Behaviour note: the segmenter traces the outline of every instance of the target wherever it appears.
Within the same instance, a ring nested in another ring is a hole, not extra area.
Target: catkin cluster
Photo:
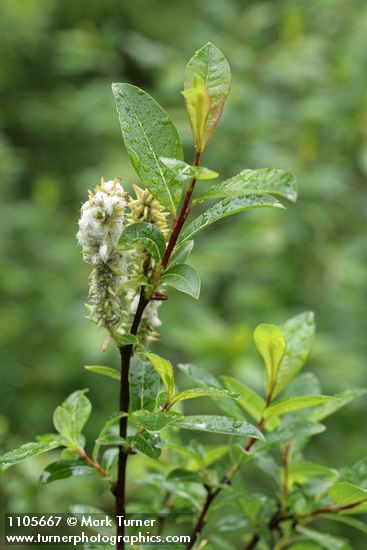
[[[157,200],[146,190],[134,185],[135,197],[129,197],[124,190],[119,179],[106,181],[102,178],[101,182],[89,195],[88,200],[81,206],[81,214],[78,224],[77,240],[82,249],[84,261],[94,266],[90,275],[89,300],[90,319],[99,326],[104,326],[115,334],[128,332],[137,308],[141,285],[148,281],[155,267],[154,261],[143,247],[139,247],[123,252],[118,249],[118,242],[126,227],[133,223],[146,222],[155,224],[165,237],[168,232],[167,214]],[[159,302],[151,301],[144,311],[139,334],[142,344],[146,344],[156,337],[156,330],[161,324],[158,315]]]

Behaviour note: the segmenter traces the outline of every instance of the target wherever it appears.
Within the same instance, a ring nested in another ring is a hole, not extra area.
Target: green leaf
[[[194,383],[201,387],[208,387],[222,388],[220,382],[214,375],[207,371],[195,365],[191,364],[179,364],[178,368]]]
[[[367,534],[367,527],[366,523],[352,517],[348,517],[344,515],[338,514],[323,514],[322,518],[334,521],[339,522],[352,527],[364,533],[365,534]]]
[[[280,327],[281,331],[284,336],[286,343],[286,350],[278,371],[276,387],[274,393],[274,397],[278,395],[299,372],[308,358],[312,345],[315,329],[314,314],[311,312],[305,312],[292,318]]]
[[[184,93],[194,138],[197,149],[202,151],[205,147],[216,127],[222,114],[223,106],[229,92],[231,77],[230,68],[226,59],[217,47],[208,42],[204,47],[197,51],[190,60],[186,68],[184,82]],[[203,90],[206,90],[209,102],[203,97]]]
[[[228,389],[234,392],[239,394],[239,403],[243,409],[247,412],[258,422],[261,420],[263,412],[265,408],[265,400],[261,397],[254,391],[246,385],[229,376],[223,375],[221,378]]]
[[[192,238],[196,233],[217,221],[228,216],[244,211],[250,210],[255,208],[270,207],[284,208],[284,206],[275,199],[269,195],[258,196],[254,195],[246,196],[226,198],[219,202],[207,210],[187,226],[183,230],[180,235],[179,242],[180,243]]]
[[[266,194],[279,196],[295,202],[297,198],[297,188],[296,181],[293,175],[281,169],[266,168],[254,170],[247,169],[242,171],[237,175],[222,182],[215,184],[207,190],[196,197],[195,202],[200,202],[206,199],[249,195],[256,194]]]
[[[195,145],[197,150],[201,151],[205,148],[206,132],[206,128],[211,106],[211,103],[209,95],[203,79],[195,74],[193,80],[191,88],[183,91],[182,93],[185,99],[186,108],[188,113],[193,136]]]
[[[327,534],[312,530],[308,528],[301,526],[297,526],[296,531],[300,533],[310,540],[319,544],[326,550],[352,550],[352,548],[347,540]]]
[[[173,178],[171,173],[166,169],[160,161],[160,157],[166,157],[178,159],[183,159],[183,152],[177,131],[172,121],[167,114],[150,95],[135,86],[124,83],[113,83],[112,88],[115,98],[125,145],[131,161],[138,175],[153,196],[165,207],[174,213],[180,201],[183,186]]]
[[[200,416],[186,416],[180,420],[177,424],[180,428],[184,429],[208,432],[244,436],[263,440],[264,438],[263,434],[254,426],[247,422],[223,416],[211,415],[202,415]]]
[[[16,449],[6,453],[0,457],[0,472],[4,471],[10,467],[28,458],[39,455],[65,445],[65,441],[63,437],[59,436],[57,433],[43,441],[33,442],[27,443]]]
[[[230,450],[230,446],[228,445],[219,445],[221,446],[217,446],[205,453],[204,460],[205,467],[207,468],[228,454]]]
[[[195,472],[181,468],[178,468],[171,471],[167,476],[167,480],[176,483],[185,482],[183,483],[189,482],[200,483],[201,485],[202,481],[200,475],[196,472]]]
[[[47,466],[40,476],[40,484],[46,484],[54,481],[76,476],[89,475],[95,472],[94,468],[90,466],[81,460],[60,460],[62,461],[57,461]]]
[[[186,163],[180,160],[163,157],[161,157],[160,160],[172,173],[174,177],[177,181],[184,182],[194,178],[197,180],[210,180],[218,177],[220,175],[218,173],[211,170],[202,166],[193,166]]]
[[[294,416],[284,420],[280,426],[279,426],[266,436],[266,441],[258,443],[255,450],[258,452],[266,451],[274,447],[278,447],[281,445],[286,444],[292,441],[293,445],[299,441],[319,434],[325,431],[325,426],[321,424],[313,422],[302,416]]]
[[[195,398],[204,397],[228,397],[234,399],[238,399],[239,395],[233,392],[224,389],[212,388],[192,388],[180,392],[174,395],[170,402],[171,405],[173,405],[179,401],[184,400]]]
[[[363,507],[364,512],[367,508],[367,491],[353,484],[345,482],[338,482],[330,486],[328,490],[328,494],[338,507],[342,507],[360,503]],[[351,509],[355,513],[360,510],[361,506],[357,506]]]
[[[173,396],[174,388],[174,372],[171,363],[167,360],[155,354],[151,353],[142,353],[142,355],[148,359],[151,363],[153,367],[160,377],[168,392],[168,396],[169,402]]]
[[[363,457],[356,462],[350,466],[343,468],[340,473],[340,481],[344,481],[360,486],[367,484],[367,456]]]
[[[283,400],[285,398],[298,396],[305,395],[317,395],[321,394],[321,387],[319,382],[317,378],[313,373],[309,372],[304,372],[294,378],[287,386],[282,395]]]
[[[253,335],[256,347],[264,362],[266,369],[265,391],[267,396],[272,394],[276,384],[278,371],[280,363],[284,355],[286,347],[286,343],[283,335],[280,329],[276,325],[268,324],[261,324],[256,327]]]
[[[334,396],[337,398],[319,407],[313,411],[309,413],[309,418],[315,421],[320,421],[326,418],[336,412],[343,407],[348,404],[355,399],[366,393],[367,389],[350,389]]]
[[[288,470],[288,479],[289,487],[292,487],[293,483],[303,484],[311,479],[321,478],[333,481],[338,478],[338,474],[337,470],[326,467],[322,465],[309,462],[305,462],[303,463],[293,463],[289,465]]]
[[[127,441],[123,438],[117,435],[111,434],[106,434],[105,436],[97,438],[95,443],[100,447],[103,446],[125,446]]]
[[[135,247],[141,247],[147,250],[154,259],[159,262],[164,256],[166,246],[165,244],[165,240],[160,230],[154,224],[146,222],[140,222],[138,223],[134,223],[128,226],[123,232],[119,241],[119,250],[130,250]]]
[[[69,441],[76,442],[77,437],[81,432],[91,413],[91,404],[88,398],[84,395],[87,389],[74,392],[54,411],[53,422],[56,430],[68,439]]]
[[[178,366],[183,373],[194,383],[198,386],[203,387],[208,387],[208,386],[222,389],[222,385],[218,379],[210,373],[203,369],[191,364],[179,364]],[[243,419],[244,416],[239,406],[235,401],[219,397],[211,397],[210,399],[228,416],[239,419]]]
[[[319,545],[312,542],[298,542],[300,543],[292,544],[290,547],[289,546],[287,550],[322,550],[322,548],[324,548]]]
[[[312,407],[319,405],[328,401],[334,400],[335,398],[331,396],[317,395],[312,395],[308,396],[302,396],[294,397],[278,401],[273,403],[266,409],[264,413],[264,417],[266,420],[275,416],[279,416],[287,413],[305,408]]]
[[[127,442],[130,447],[134,450],[154,459],[158,459],[161,453],[161,442],[160,438],[158,434],[153,434],[148,432],[144,432],[144,433],[133,436],[127,438]]]
[[[184,243],[176,249],[171,258],[169,264],[170,268],[178,264],[183,264],[187,261],[186,260],[190,254],[194,246],[194,241],[192,240]]]
[[[112,427],[119,422],[121,418],[129,416],[126,412],[118,412],[113,414],[109,417],[104,425],[101,430],[96,440],[93,450],[92,456],[94,461],[98,462],[99,455],[99,451],[102,444],[106,444],[105,439],[109,432]]]
[[[156,396],[159,390],[160,384],[160,376],[154,369],[150,361],[144,360],[140,357],[134,357],[131,361],[129,372],[130,400],[130,409],[131,411],[143,409],[151,411],[154,409],[155,405]]]
[[[168,425],[181,419],[182,415],[179,413],[170,411],[166,412],[152,412],[145,410],[139,410],[133,412],[130,417],[132,421],[136,423],[139,426],[147,430],[152,432],[156,432],[161,430]]]
[[[198,299],[200,294],[200,288],[201,284],[199,275],[197,273],[191,266],[184,264],[175,264],[166,271],[161,279],[161,284],[166,284],[178,290],[191,296],[196,299]]]
[[[115,369],[109,367],[92,365],[88,365],[84,367],[84,368],[89,371],[107,377],[117,380],[121,380],[121,375],[119,371]]]

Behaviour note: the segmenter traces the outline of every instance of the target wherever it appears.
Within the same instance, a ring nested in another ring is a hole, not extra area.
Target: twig
[[[196,182],[196,178],[193,178],[186,192],[179,215],[177,219],[174,223],[173,229],[168,243],[166,251],[161,264],[162,268],[165,269],[168,265],[170,258],[182,228],[191,210],[190,205],[191,198],[195,187]],[[194,162],[194,166],[199,166],[200,163],[201,151],[197,149],[195,156]]]
[[[101,465],[86,454],[84,450],[80,448],[78,451],[79,456],[87,463],[95,469],[104,477],[109,477],[110,475]]]

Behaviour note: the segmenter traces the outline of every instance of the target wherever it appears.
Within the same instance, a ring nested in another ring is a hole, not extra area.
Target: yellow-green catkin
[[[136,199],[129,198],[128,205],[130,212],[128,218],[132,223],[141,222],[146,222],[154,224],[162,233],[166,237],[168,234],[169,228],[167,220],[169,213],[164,211],[164,209],[160,203],[153,197],[147,189],[142,189],[136,185],[133,185],[134,190],[136,195]]]

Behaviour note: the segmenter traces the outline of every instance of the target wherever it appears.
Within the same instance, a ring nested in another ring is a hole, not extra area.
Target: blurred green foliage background
[[[174,361],[191,361],[217,374],[230,373],[261,389],[262,371],[252,345],[251,332],[258,322],[280,323],[306,308],[315,311],[318,329],[314,352],[307,366],[321,379],[324,393],[366,385],[367,281],[366,227],[367,123],[367,4],[362,0],[185,0],[102,0],[2,0],[0,5],[1,87],[0,177],[1,184],[0,275],[1,294],[0,327],[1,352],[0,419],[1,446],[6,450],[33,438],[35,434],[50,431],[52,410],[74,389],[88,386],[96,409],[87,429],[93,437],[117,403],[116,386],[84,371],[83,364],[118,364],[115,351],[101,352],[103,334],[84,320],[88,270],[75,243],[79,206],[100,177],[120,177],[126,185],[136,181],[123,146],[110,83],[125,80],[145,88],[168,110],[178,127],[190,162],[194,152],[181,92],[184,66],[195,50],[210,39],[224,52],[232,68],[233,84],[222,121],[203,158],[203,163],[227,178],[246,167],[280,167],[295,172],[299,183],[299,201],[284,211],[258,211],[223,221],[199,237],[192,259],[204,282],[200,302],[173,293],[162,309],[162,341],[154,348]],[[75,501],[109,507],[112,500],[94,478],[58,482],[44,489],[37,485],[39,472],[51,459],[46,456],[21,464],[2,477],[2,507],[9,511],[63,511]],[[365,429],[367,400],[361,399],[328,421],[328,431],[316,439],[308,458],[336,467],[353,462],[366,453]],[[365,548],[365,543],[353,533],[355,548]],[[194,410],[205,410],[205,401]],[[347,527],[338,532],[350,535]]]

